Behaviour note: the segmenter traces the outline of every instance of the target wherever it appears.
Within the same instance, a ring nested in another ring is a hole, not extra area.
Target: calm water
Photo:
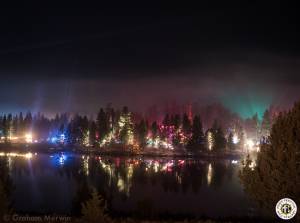
[[[149,215],[160,213],[173,213],[186,215],[216,217],[243,216],[257,216],[255,206],[243,191],[238,178],[239,162],[231,160],[219,160],[213,161],[209,160],[154,158],[127,158],[100,156],[84,156],[67,153],[63,159],[57,154],[37,154],[30,159],[25,157],[4,157],[0,159],[8,159],[9,168],[15,187],[13,194],[14,207],[17,211],[35,213],[60,213],[69,214],[77,208],[80,200],[86,196],[87,185],[96,187],[108,199],[110,208],[116,213],[139,213]]]

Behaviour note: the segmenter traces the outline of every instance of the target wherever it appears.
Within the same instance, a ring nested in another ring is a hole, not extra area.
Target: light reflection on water
[[[252,215],[253,206],[244,193],[239,182],[238,176],[239,164],[230,160],[206,160],[159,158],[145,158],[137,157],[133,158],[101,156],[81,156],[69,153],[62,154],[39,154],[31,158],[29,163],[25,157],[4,157],[9,159],[10,173],[16,187],[14,194],[15,210],[26,212],[65,213],[71,213],[77,196],[81,195],[82,191],[88,191],[81,188],[84,182],[95,187],[108,199],[111,209],[117,212],[136,212],[141,210],[142,204],[146,202],[147,211],[156,212],[165,212],[198,216],[223,217],[240,215],[245,216]]]

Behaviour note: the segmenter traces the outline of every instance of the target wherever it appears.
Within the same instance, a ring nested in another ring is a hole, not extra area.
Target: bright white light
[[[233,137],[233,143],[236,144],[239,142],[239,139],[237,135],[235,134]]]
[[[249,166],[250,169],[253,170],[254,170],[255,166],[256,168],[256,164],[253,160]]]
[[[208,148],[211,152],[213,145],[213,137],[211,132],[209,131],[207,136],[208,144]]]
[[[236,160],[232,160],[231,163],[233,164],[237,164],[239,162]]]
[[[32,158],[32,153],[28,152],[30,153],[26,153],[25,156],[25,158],[30,159]]]
[[[31,133],[27,133],[26,135],[25,133],[25,139],[26,143],[32,143],[33,139],[32,141],[32,134]]]
[[[7,156],[17,157],[19,154],[11,152],[12,153],[8,153]]]
[[[18,137],[14,136],[10,136],[9,139],[13,141],[19,140],[18,139]]]
[[[66,156],[63,154],[61,154],[59,158],[59,162],[62,166],[63,165],[66,159]]]
[[[212,176],[212,165],[213,164],[209,163],[207,175],[207,182],[209,186],[211,184]]]
[[[246,145],[250,148],[253,148],[254,144],[253,140],[249,139],[246,141]]]
[[[25,154],[13,153],[15,152],[7,153],[2,153],[4,152],[0,153],[0,156],[15,157],[23,157],[29,159],[31,159],[33,155],[31,152]]]
[[[159,164],[156,160],[154,163],[154,169],[155,173],[157,173],[159,169]]]

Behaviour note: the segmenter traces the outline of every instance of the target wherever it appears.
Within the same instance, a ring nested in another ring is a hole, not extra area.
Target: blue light
[[[60,142],[63,143],[64,143],[65,139],[65,134],[61,134],[60,137]]]
[[[57,141],[57,137],[52,137],[51,140],[52,143],[56,143]]]
[[[60,166],[60,167],[65,165],[68,160],[70,156],[70,154],[62,152],[61,153],[57,153],[52,155],[50,155],[50,157],[52,165],[56,166]]]
[[[59,163],[62,164],[64,163],[64,158],[62,157],[59,158]]]
[[[66,160],[66,156],[63,154],[61,154],[59,158],[59,162],[62,166]]]
[[[63,154],[61,154],[59,158],[59,162],[61,165],[65,163],[64,162],[67,160],[67,156]]]

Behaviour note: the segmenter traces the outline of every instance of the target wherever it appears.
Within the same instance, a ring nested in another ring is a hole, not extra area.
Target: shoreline
[[[137,153],[134,153],[127,148],[123,146],[113,146],[101,148],[86,147],[78,146],[62,146],[45,143],[36,143],[34,144],[0,144],[0,152],[8,153],[13,152],[17,152],[22,153],[26,152],[43,153],[47,154],[51,153],[66,152],[71,152],[76,154],[89,155],[96,155],[130,157],[146,157],[185,158],[183,159],[192,158],[225,159],[239,159],[246,154],[240,151],[236,151],[208,152],[201,151],[196,153],[192,153],[186,152],[182,150],[171,150],[157,149],[149,148],[149,151],[141,151]]]

